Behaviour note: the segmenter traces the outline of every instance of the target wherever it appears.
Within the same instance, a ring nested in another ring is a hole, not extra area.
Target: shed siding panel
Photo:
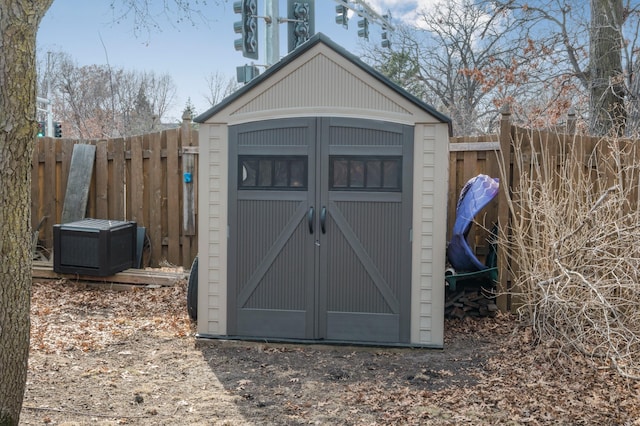
[[[208,239],[200,239],[199,246],[199,257],[207,259],[206,268],[200,266],[198,279],[199,285],[199,292],[206,292],[207,297],[199,297],[198,313],[199,311],[198,332],[203,334],[220,335],[226,334],[226,308],[227,292],[226,281],[227,249],[226,226],[227,222],[228,176],[228,168],[227,164],[228,150],[227,125],[211,125],[205,127],[207,131],[201,130],[200,153],[200,160],[204,167],[199,168],[206,171],[201,181],[209,183],[205,192],[205,196],[201,200],[200,229],[207,230]]]
[[[238,222],[243,225],[237,228],[237,239],[243,251],[233,254],[242,258],[242,262],[237,263],[236,276],[239,283],[250,284],[252,276],[267,256],[278,237],[296,212],[301,201],[261,200],[247,200],[239,199],[237,210]],[[243,308],[305,310],[305,287],[299,284],[305,281],[305,269],[302,261],[308,232],[305,228],[305,222],[300,222],[295,231],[274,261],[269,269],[260,280],[260,285],[253,290],[244,304]],[[237,289],[238,297],[246,289],[239,285]]]
[[[447,148],[446,144],[437,144],[438,140],[447,140],[447,135],[438,134],[446,130],[446,125],[417,125],[415,134],[414,199],[422,201],[414,204],[413,234],[414,238],[413,250],[412,297],[412,317],[411,340],[417,343],[438,346],[443,346],[443,326],[444,277],[445,261],[440,252],[444,252],[446,241],[446,210]],[[434,251],[434,247],[443,249]]]
[[[448,124],[442,123],[434,126],[428,126],[436,130],[433,136],[435,149],[434,156],[434,170],[433,191],[435,200],[433,214],[433,241],[429,246],[432,251],[432,271],[433,285],[432,296],[430,304],[431,312],[431,340],[443,346],[444,338],[444,309],[445,287],[444,275],[446,266],[446,249],[448,186],[449,148],[448,140],[449,132]]]
[[[299,66],[262,92],[234,111],[231,115],[253,114],[257,112],[284,109],[329,108],[360,109],[364,108],[377,111],[385,111],[397,114],[408,115],[409,111],[393,99],[371,85],[371,81],[366,81],[366,75],[353,69],[347,69],[348,65],[336,62],[337,58],[331,58],[323,54],[319,54]]]
[[[376,266],[395,296],[401,294],[402,243],[406,241],[401,234],[394,232],[397,228],[383,225],[402,223],[402,203],[362,202],[358,203],[344,202],[336,204],[350,225]],[[342,235],[335,237],[328,259],[329,269],[328,273],[327,310],[337,312],[363,312],[394,313],[385,299],[378,291],[373,291],[370,274],[361,264],[349,241]]]

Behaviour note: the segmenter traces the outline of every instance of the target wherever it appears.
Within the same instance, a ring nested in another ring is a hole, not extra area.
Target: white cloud
[[[419,28],[426,29],[422,13],[425,12],[429,15],[434,16],[442,15],[448,9],[456,9],[461,10],[469,0],[368,0],[367,3],[375,10],[379,13],[383,14],[390,10],[394,22],[406,24]],[[493,23],[499,25],[498,20]],[[486,16],[487,23],[490,17]]]
[[[457,4],[461,9],[466,0],[366,0],[367,4],[378,13],[382,15],[390,12],[394,23],[400,23],[409,25],[420,28],[426,27],[422,16],[422,12],[426,12],[430,15],[437,15],[447,8],[456,7]],[[348,16],[353,17],[354,12],[350,11]]]
[[[418,12],[433,7],[436,1],[432,0],[369,0],[368,3],[371,7],[379,13],[384,14],[388,11],[390,11],[394,22],[402,23],[417,26],[419,23],[419,17]]]

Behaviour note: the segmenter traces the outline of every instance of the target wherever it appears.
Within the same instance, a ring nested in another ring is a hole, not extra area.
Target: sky
[[[159,9],[150,11],[161,28],[148,31],[136,31],[132,18],[119,19],[123,10],[121,4],[112,10],[110,0],[55,0],[42,21],[38,33],[38,54],[40,59],[46,58],[46,52],[67,52],[79,66],[90,65],[104,65],[138,71],[154,71],[156,75],[169,74],[173,79],[177,88],[176,98],[164,122],[178,121],[189,100],[199,114],[210,108],[205,97],[207,90],[206,77],[216,73],[236,79],[236,67],[253,62],[234,49],[234,40],[241,37],[233,31],[233,22],[239,20],[240,15],[233,12],[233,0],[223,1],[218,6],[211,0],[201,10],[201,16],[196,16],[193,23],[187,21],[179,22],[160,13],[163,2],[159,1],[148,2]],[[321,32],[356,55],[364,41],[357,36],[357,17],[352,17],[347,30],[335,23],[335,0],[315,0],[315,32]],[[381,15],[390,12],[395,22],[415,19],[415,11],[433,0],[371,0],[366,3]],[[266,54],[264,50],[264,21],[260,20],[260,57],[255,63],[259,65],[266,64]],[[287,24],[280,24],[280,57],[286,55]],[[371,27],[369,43],[380,43],[380,28]],[[287,0],[279,0],[279,16],[286,16]],[[259,14],[264,15],[265,0],[258,0]]]

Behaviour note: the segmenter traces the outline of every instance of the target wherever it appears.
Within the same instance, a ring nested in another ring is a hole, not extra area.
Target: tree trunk
[[[626,117],[626,111],[624,103],[624,81],[622,71],[622,35],[621,31],[622,15],[622,0],[591,0],[590,63],[591,90],[590,97],[590,132],[595,135],[623,135]]]
[[[0,15],[0,135],[0,426],[18,424],[25,387],[29,346],[31,267],[31,168],[33,145],[36,133],[36,77],[35,54],[37,29],[41,19],[53,0],[3,0]]]

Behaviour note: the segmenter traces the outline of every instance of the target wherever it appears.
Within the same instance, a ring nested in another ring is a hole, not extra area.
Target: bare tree
[[[175,99],[177,89],[172,77],[168,74],[157,75],[153,72],[148,72],[144,74],[146,78],[147,95],[150,101],[153,113],[157,118],[154,122],[158,125],[163,117],[164,118]],[[155,126],[152,130],[156,130]]]
[[[590,64],[590,133],[596,135],[604,135],[610,132],[616,135],[623,135],[626,119],[626,109],[624,103],[625,91],[622,70],[622,0],[591,0]]]
[[[625,127],[626,111],[630,111],[627,132],[637,127],[640,116],[637,111],[640,85],[636,71],[638,51],[639,5],[634,0],[595,0],[588,2],[577,0],[542,0],[535,2],[524,0],[486,0],[495,7],[496,16],[509,14],[540,44],[556,54],[553,61],[547,61],[547,67],[556,73],[552,77],[558,87],[574,86],[578,94],[573,98],[583,102],[573,107],[589,121],[589,130],[596,134],[614,133],[620,134]]]
[[[118,100],[117,107],[117,114],[122,128],[120,136],[126,136],[154,131],[158,129],[161,122],[175,98],[176,88],[172,78],[167,74],[158,76],[153,72],[123,72],[120,79],[116,81],[115,88]]]
[[[166,74],[158,75],[152,71],[133,71],[102,65],[78,66],[68,54],[56,53],[56,64],[50,64],[49,82],[52,89],[50,95],[53,101],[54,111],[57,120],[63,122],[65,127],[65,136],[83,138],[120,137],[156,130],[175,99],[176,87],[170,75]],[[46,84],[40,84],[44,91]]]
[[[35,52],[37,28],[42,17],[53,0],[6,0],[3,4],[0,20],[0,42],[3,52],[0,56],[0,153],[0,254],[0,372],[0,425],[18,425],[27,372],[30,322],[29,318],[31,273],[31,253],[30,198],[32,145],[36,130],[35,114],[36,108],[36,73]]]
[[[0,426],[18,426],[26,380],[29,345],[31,272],[32,267],[31,234],[31,166],[34,140],[36,135],[36,38],[38,25],[54,0],[3,0],[0,15],[0,44],[2,51],[0,60],[0,147],[0,269]],[[118,4],[130,5],[135,17],[144,16],[144,5],[157,4],[146,0],[120,0]],[[188,0],[174,0],[180,11],[179,18],[189,19],[192,3],[199,4]],[[162,3],[165,7],[172,2],[166,1]]]
[[[233,78],[229,78],[221,73],[217,71],[216,72],[209,74],[206,78],[208,92],[203,95],[210,106],[214,106],[224,98],[231,94],[240,87],[240,84],[236,82]]]
[[[80,138],[105,137],[108,130],[115,127],[116,115],[111,97],[111,88],[110,81],[113,76],[109,68],[102,66],[87,66],[78,68],[73,63],[64,61],[54,82],[55,89],[52,94],[55,117],[65,124],[65,136],[75,136]]]
[[[406,26],[395,31],[392,51],[376,48],[365,55],[367,59],[388,75],[413,93],[447,113],[451,117],[455,135],[484,133],[492,128],[501,105],[523,95],[532,86],[524,84],[542,80],[537,75],[541,52],[524,33],[517,37],[512,36],[520,29],[508,15],[496,19],[489,5],[479,6],[477,2],[470,0],[461,0],[455,2],[443,1],[420,13],[418,27]]]

